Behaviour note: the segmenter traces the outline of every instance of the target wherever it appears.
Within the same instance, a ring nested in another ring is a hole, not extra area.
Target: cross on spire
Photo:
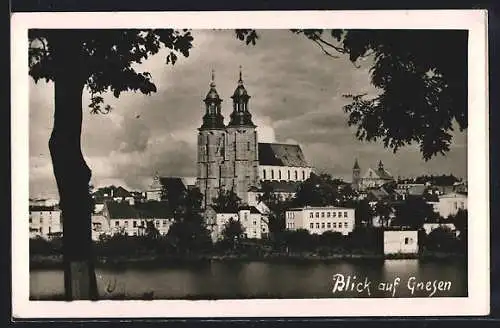
[[[215,71],[213,68],[211,71],[211,81],[210,85],[211,87],[215,87]]]
[[[239,81],[238,79],[239,84],[242,84],[243,83],[242,76],[242,67],[240,64],[239,69]]]

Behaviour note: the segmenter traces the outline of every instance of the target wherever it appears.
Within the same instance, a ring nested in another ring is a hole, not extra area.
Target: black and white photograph
[[[241,316],[266,314],[283,316],[444,315],[488,314],[489,287],[488,136],[486,94],[486,28],[484,11],[255,13],[177,13],[53,14],[15,14],[13,21],[13,77],[13,130],[13,260],[13,302],[20,315],[75,317],[95,316]],[[385,313],[383,303],[394,309]]]

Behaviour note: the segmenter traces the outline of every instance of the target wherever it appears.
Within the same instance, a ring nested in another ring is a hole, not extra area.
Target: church
[[[377,169],[369,167],[365,173],[366,174],[361,175],[361,169],[356,158],[353,168],[352,186],[354,190],[361,191],[372,188],[377,188],[387,183],[394,182],[396,181],[392,174],[384,168],[384,164],[380,160]]]
[[[277,183],[292,184],[297,184],[309,178],[313,168],[307,162],[300,146],[296,144],[266,143],[258,143],[257,126],[253,123],[250,108],[250,96],[243,83],[241,66],[237,85],[231,97],[232,103],[232,108],[227,125],[224,121],[222,106],[223,99],[219,95],[217,91],[213,71],[209,90],[204,100],[205,111],[202,120],[202,124],[198,130],[197,149],[197,174],[196,185],[204,196],[204,206],[210,205],[220,190],[233,190],[244,203],[249,203],[249,191],[259,189],[262,181],[273,181]]]

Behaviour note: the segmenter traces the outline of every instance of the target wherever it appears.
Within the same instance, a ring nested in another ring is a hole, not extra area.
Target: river
[[[219,261],[142,269],[135,268],[119,269],[98,268],[96,272],[100,298],[114,298],[118,297],[134,299],[141,298],[148,294],[155,299],[223,299],[246,298],[317,298],[340,297],[390,297],[467,296],[467,276],[465,260],[447,260],[425,261],[415,260],[347,261],[342,260],[326,262],[316,261],[308,261],[297,263],[290,263],[255,261]],[[30,271],[30,299],[58,299],[64,294],[63,271],[59,269],[35,269]],[[350,276],[350,281],[360,284],[345,284]]]

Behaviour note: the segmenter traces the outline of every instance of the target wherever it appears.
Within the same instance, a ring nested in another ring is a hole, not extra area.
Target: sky
[[[82,104],[84,111],[82,145],[85,158],[92,171],[92,184],[97,187],[109,185],[120,185],[130,190],[146,190],[156,172],[165,176],[196,176],[196,152],[197,130],[201,124],[204,108],[202,100],[208,91],[213,68],[218,92],[223,100],[222,111],[227,124],[232,107],[230,97],[237,85],[239,66],[242,66],[244,84],[251,98],[249,104],[260,142],[299,143],[307,159],[317,172],[323,172],[350,181],[355,157],[359,162],[363,174],[368,167],[375,167],[380,159],[394,176],[414,176],[424,174],[452,174],[466,178],[466,132],[454,132],[454,143],[450,152],[425,162],[416,145],[405,147],[395,154],[380,143],[361,142],[355,138],[355,127],[348,127],[343,107],[348,101],[341,95],[364,93],[374,95],[378,92],[370,83],[370,58],[360,63],[358,68],[342,55],[338,58],[328,57],[312,42],[287,30],[259,30],[260,39],[254,47],[237,40],[232,30],[193,30],[194,43],[189,58],[180,57],[174,66],[165,64],[166,52],[161,52],[136,67],[136,71],[150,71],[158,91],[148,96],[138,93],[124,93],[117,99],[107,94],[104,100],[114,108],[110,113],[95,115],[88,111],[89,95],[84,93]],[[30,197],[45,197],[58,198],[48,147],[53,120],[54,92],[53,84],[39,81],[36,85],[30,78],[29,97]]]

